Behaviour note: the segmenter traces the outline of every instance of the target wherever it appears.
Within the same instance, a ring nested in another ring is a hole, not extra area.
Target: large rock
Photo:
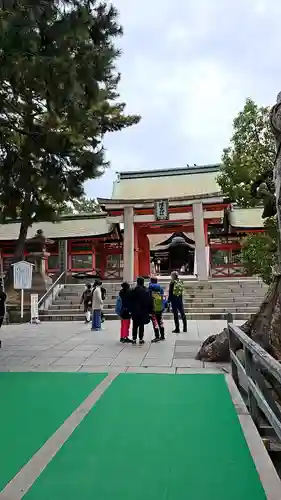
[[[228,333],[226,327],[222,332],[217,335],[212,335],[205,340],[202,345],[198,353],[197,354],[196,359],[205,361],[218,362],[225,362],[229,361],[229,350]]]

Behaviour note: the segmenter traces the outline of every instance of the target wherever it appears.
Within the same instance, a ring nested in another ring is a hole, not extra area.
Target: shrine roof
[[[150,243],[150,250],[153,251],[157,251],[164,250],[168,248],[168,244],[166,240],[170,239],[173,235],[174,234],[169,233],[164,233],[162,234],[148,234],[148,236]],[[188,239],[193,240],[195,234],[191,233],[183,233]]]
[[[220,192],[215,192],[211,193],[189,196],[168,197],[148,198],[141,198],[131,199],[127,198],[111,199],[97,198],[98,203],[103,209],[107,210],[121,208],[127,205],[132,205],[136,208],[147,207],[154,207],[157,200],[160,201],[164,199],[169,199],[169,206],[178,206],[182,205],[191,204],[196,201],[206,203],[225,203],[226,199]]]
[[[29,228],[27,238],[30,238],[34,236],[39,229],[43,230],[45,237],[55,239],[102,236],[111,233],[115,226],[115,225],[107,222],[106,214],[86,214],[88,215],[72,216],[63,216],[60,221],[55,223],[49,222],[43,222],[35,223]],[[0,225],[0,241],[12,241],[18,238],[20,227],[20,222],[16,221]]]
[[[198,197],[204,197],[211,194],[221,194],[220,188],[216,180],[220,167],[219,163],[214,165],[198,166],[180,168],[130,172],[123,172],[118,174],[118,179],[114,182],[113,189],[112,200],[135,200],[173,198],[180,198],[197,196]]]
[[[262,207],[250,208],[245,208],[233,207],[229,214],[229,222],[231,226],[235,229],[260,229],[264,227],[264,225],[262,217],[263,209]]]

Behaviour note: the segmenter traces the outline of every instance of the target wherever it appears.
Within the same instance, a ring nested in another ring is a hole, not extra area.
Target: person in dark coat
[[[131,290],[130,297],[130,304],[129,306],[132,317],[133,323],[132,335],[133,339],[132,343],[136,345],[137,335],[139,338],[139,342],[141,345],[144,344],[144,326],[150,322],[150,318],[153,312],[153,301],[152,296],[148,289],[144,286],[144,278],[140,276],[137,280],[137,286]]]
[[[174,317],[175,328],[172,333],[180,333],[179,316],[179,312],[181,317],[183,325],[183,332],[187,332],[187,321],[184,309],[183,294],[184,289],[183,283],[179,278],[178,273],[175,271],[171,273],[171,281],[169,287],[169,291],[168,302],[171,304]]]
[[[80,304],[83,304],[84,306],[85,319],[85,323],[90,323],[92,304],[92,290],[91,285],[89,282],[86,286],[86,288],[83,293],[81,297]]]

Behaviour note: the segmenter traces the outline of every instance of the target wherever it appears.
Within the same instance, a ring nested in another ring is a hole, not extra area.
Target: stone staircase
[[[202,283],[202,282],[185,280],[184,306],[188,319],[203,319],[207,320],[214,319],[226,319],[227,314],[231,313],[234,319],[241,320],[248,319],[250,315],[255,313],[263,299],[268,287],[258,279],[253,278],[237,279],[238,280],[217,279]],[[83,321],[84,317],[83,309],[83,305],[80,305],[80,299],[84,289],[84,284],[66,284],[57,298],[47,311],[41,311],[40,316],[40,320],[45,321]],[[120,288],[120,282],[108,283],[104,282],[103,286],[107,289],[107,295],[104,307],[104,313],[107,320],[116,319],[115,308],[116,298]],[[161,279],[159,281],[165,290],[168,290],[169,283],[168,279]],[[165,312],[165,317],[171,318],[173,314]]]

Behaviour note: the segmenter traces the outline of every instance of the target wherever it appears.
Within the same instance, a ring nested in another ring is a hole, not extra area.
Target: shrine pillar
[[[208,220],[204,220],[204,225],[205,243],[206,260],[207,270],[207,275],[209,278],[210,274],[210,251],[208,233]]]
[[[145,277],[149,277],[150,275],[150,243],[147,234],[140,232],[139,237],[139,275]]]
[[[140,269],[139,271],[140,263],[140,251],[138,233],[138,229],[136,225],[134,225],[134,281],[140,274]]]
[[[93,271],[96,271],[96,248],[93,244],[92,249],[92,267]]]
[[[100,275],[102,279],[105,279],[106,277],[107,259],[107,253],[102,248],[100,259]]]
[[[123,280],[132,283],[134,279],[134,249],[135,245],[134,228],[134,210],[133,206],[124,206],[124,231],[123,254],[124,267],[123,270]]]
[[[208,267],[207,263],[208,255],[208,248],[206,247],[205,234],[204,219],[204,215],[203,206],[201,202],[193,203],[194,234],[195,244],[195,274],[197,274],[199,281],[208,281]]]

